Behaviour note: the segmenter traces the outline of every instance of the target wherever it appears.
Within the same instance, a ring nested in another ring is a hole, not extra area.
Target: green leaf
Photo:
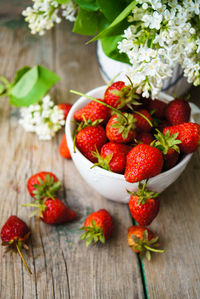
[[[13,82],[12,85],[13,86],[21,79],[23,75],[31,69],[32,68],[28,66],[24,66],[24,67],[19,70],[18,70],[16,74]]]
[[[119,51],[117,47],[118,46],[118,42],[122,40],[122,35],[117,35],[115,36],[108,36],[101,39],[101,42],[103,50],[106,55],[112,59],[129,64],[130,64],[130,62],[128,56],[124,53],[119,53]]]
[[[88,11],[80,7],[78,11],[78,15],[77,15],[75,23],[74,22],[73,32],[78,33],[84,35],[94,35],[98,33],[100,31],[107,26],[108,22],[104,16],[98,11]]]
[[[74,0],[75,3],[79,5],[80,8],[90,11],[95,11],[99,10],[99,6],[96,2],[96,0]]]
[[[46,68],[43,67],[38,65],[25,72],[20,78],[20,75],[19,75],[17,83],[14,85],[9,94],[10,96],[10,102],[12,105],[19,106],[28,106],[37,102],[45,95],[54,84],[60,80],[60,78],[54,73]]]
[[[113,21],[120,13],[124,8],[125,8],[126,4],[124,0],[108,0],[98,0],[96,1],[101,10],[104,15],[109,21]]]
[[[56,0],[57,3],[62,4],[66,4],[71,0]]]
[[[89,42],[95,41],[104,37],[107,36],[114,27],[122,22],[129,14],[135,7],[137,3],[137,1],[133,1],[116,17],[115,19],[107,28],[102,31],[95,37],[91,40]]]

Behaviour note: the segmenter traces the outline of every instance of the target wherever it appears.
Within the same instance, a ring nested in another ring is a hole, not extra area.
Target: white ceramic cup
[[[73,114],[78,110],[86,105],[90,100],[86,98],[81,97],[74,103],[68,115],[66,122],[66,134],[68,146],[74,163],[77,169],[87,183],[95,190],[103,196],[111,200],[124,203],[128,203],[128,201],[130,196],[127,192],[127,190],[136,191],[138,187],[138,183],[129,183],[125,181],[124,175],[111,172],[105,170],[99,167],[95,167],[91,169],[93,163],[83,156],[81,152],[76,148],[74,153],[73,146],[73,134],[75,127]],[[162,173],[154,177],[149,179],[147,186],[149,189],[157,192],[161,192],[164,190],[176,180],[184,170],[192,156],[192,154],[187,154],[176,166],[169,170]],[[91,96],[95,98],[103,98],[107,86],[102,86],[88,92],[87,95]],[[164,93],[160,93],[159,99],[167,103],[174,98]]]

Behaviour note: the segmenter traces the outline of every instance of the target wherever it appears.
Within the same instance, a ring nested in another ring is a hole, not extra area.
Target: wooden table
[[[200,298],[200,199],[200,164],[199,153],[195,153],[191,162],[181,177],[161,195],[161,209],[159,215],[149,228],[160,234],[162,247],[166,250],[165,254],[154,254],[151,262],[145,261],[141,263],[138,258],[127,246],[127,228],[133,224],[127,205],[119,204],[105,199],[92,190],[79,175],[72,162],[62,159],[58,153],[58,146],[63,134],[64,130],[51,141],[39,141],[35,135],[26,132],[18,125],[18,110],[9,105],[8,98],[0,99],[0,152],[1,166],[0,179],[1,201],[0,208],[0,227],[11,214],[15,214],[25,220],[31,228],[32,234],[29,253],[24,253],[33,273],[32,277],[25,269],[18,255],[10,253],[5,256],[2,247],[0,251],[1,260],[0,273],[0,299],[22,298],[26,299],[33,298],[107,299],[154,298],[160,299],[169,298]],[[0,39],[1,43],[0,52],[0,73],[11,79],[17,69],[25,65],[41,64],[48,67],[61,76],[62,80],[52,92],[52,97],[58,102],[67,101],[72,103],[78,98],[68,92],[70,88],[85,92],[97,86],[104,84],[98,69],[94,44],[87,46],[83,45],[88,38],[71,33],[71,25],[64,23],[42,37],[32,36],[24,24],[20,21],[12,21],[0,26]],[[78,220],[70,224],[55,227],[46,225],[42,222],[36,224],[35,219],[28,218],[31,208],[23,208],[22,204],[29,203],[31,199],[26,188],[26,182],[29,176],[41,170],[52,171],[60,178],[63,187],[59,197],[78,213]],[[90,212],[104,207],[114,216],[115,228],[112,239],[104,246],[91,247],[86,249],[84,242],[79,240],[80,233],[79,229],[85,218]],[[193,90],[193,95],[198,96],[198,90]]]

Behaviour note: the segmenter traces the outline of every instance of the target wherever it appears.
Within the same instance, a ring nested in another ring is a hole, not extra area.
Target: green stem
[[[11,85],[10,83],[5,77],[1,76],[0,77],[0,81],[5,84],[6,88],[7,87]]]
[[[153,125],[149,119],[144,115],[141,113],[137,111],[135,111],[133,112],[139,115],[145,119],[149,124],[152,128],[153,126]]]
[[[41,205],[39,204],[34,204],[30,203],[28,204],[23,204],[23,207],[29,206],[34,207],[41,208]]]
[[[87,95],[80,92],[74,90],[70,90],[71,93],[81,96],[85,97],[89,99],[97,102],[116,112],[118,114],[119,114],[125,119],[126,123],[127,124],[128,124],[128,120],[124,114],[122,112],[115,108],[99,100]]]
[[[24,258],[20,249],[17,243],[16,242],[16,247],[19,254],[26,268],[31,275],[32,273]]]
[[[55,200],[55,199],[47,189],[46,193],[48,196],[49,197],[53,200]]]
[[[150,251],[160,253],[164,253],[165,251],[166,250],[161,250],[150,247],[148,245],[144,245],[145,248]]]

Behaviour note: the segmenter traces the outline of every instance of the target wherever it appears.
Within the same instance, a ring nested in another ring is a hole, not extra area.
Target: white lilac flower
[[[122,41],[118,42],[118,48],[121,53],[126,53],[132,65],[128,70],[127,73],[133,82],[133,84],[143,95],[148,97],[150,93],[155,98],[162,88],[163,84],[163,80],[172,76],[173,70],[176,64],[180,64],[184,70],[184,74],[190,83],[196,85],[200,84],[200,29],[197,24],[200,20],[199,14],[200,8],[200,1],[195,0],[183,0],[182,2],[175,0],[138,0],[139,4],[132,12],[128,19],[130,26],[125,30]]]
[[[63,110],[59,109],[57,105],[54,104],[49,95],[47,95],[38,103],[30,106],[21,108],[20,111],[21,118],[20,118],[19,122],[25,130],[25,131],[29,132],[33,132],[37,134],[40,140],[50,140],[55,134],[65,123]]]
[[[62,16],[63,16],[70,21],[75,21],[76,7],[76,5],[71,0],[66,4],[61,5],[57,1],[47,0],[31,0],[33,1],[33,5],[32,7],[28,7],[21,13],[25,17],[25,21],[29,23],[29,27],[31,31],[32,35],[37,33],[40,35],[44,35],[46,31],[46,30],[50,30],[56,23],[60,23],[61,21],[61,17],[59,16],[59,12],[62,11]]]

